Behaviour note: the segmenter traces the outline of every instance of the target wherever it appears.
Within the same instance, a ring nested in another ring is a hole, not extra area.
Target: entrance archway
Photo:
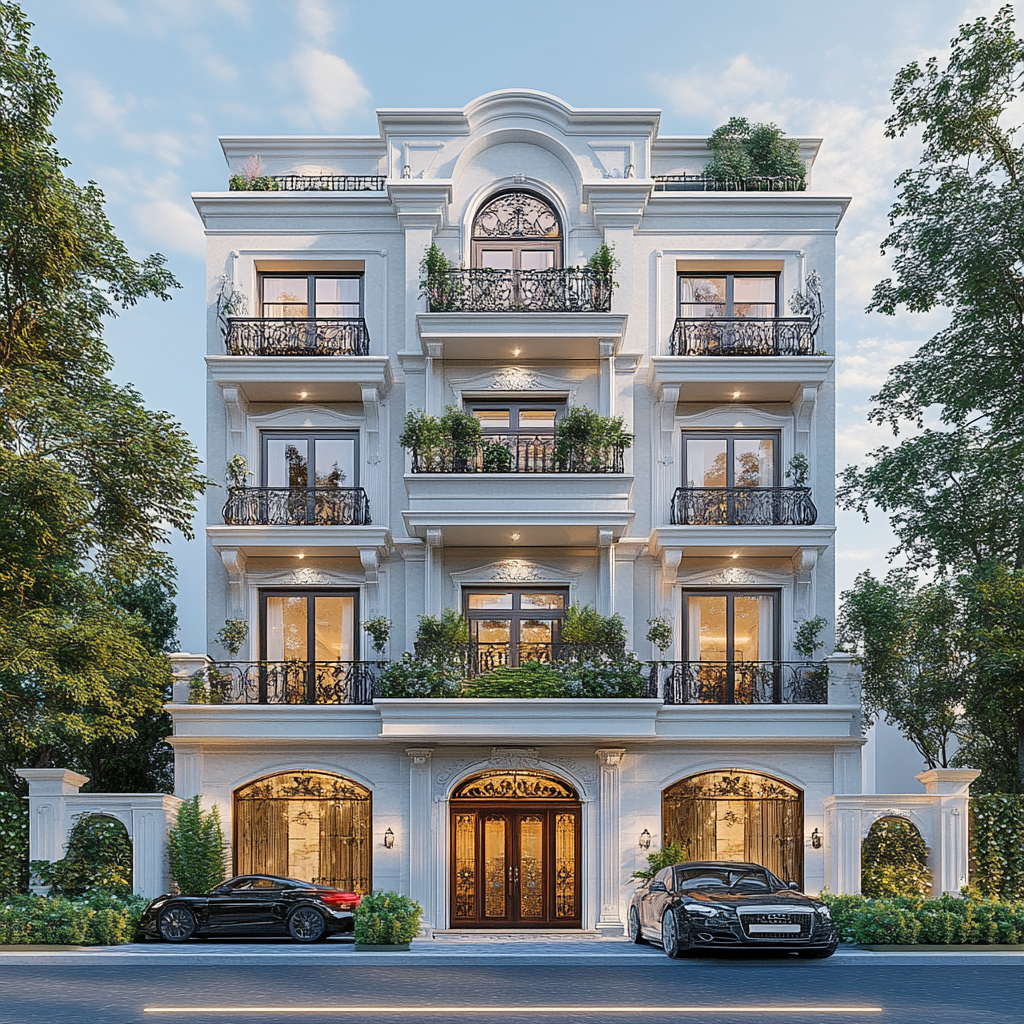
[[[666,788],[662,795],[662,831],[665,842],[677,842],[686,847],[690,860],[719,860],[752,862],[764,865],[785,881],[803,882],[803,792],[797,788],[769,775],[735,769],[725,769],[690,776]]]
[[[267,776],[239,788],[234,795],[234,857],[236,874],[271,874],[368,894],[371,883],[371,793],[367,788],[339,775],[315,771],[296,771]]]
[[[451,796],[451,924],[453,928],[581,928],[581,805],[575,788],[553,775],[538,771],[502,770],[475,775],[461,783]]]

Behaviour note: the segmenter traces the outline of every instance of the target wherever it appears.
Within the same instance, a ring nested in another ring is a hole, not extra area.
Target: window
[[[264,487],[279,488],[333,488],[358,486],[357,463],[357,435],[353,432],[290,432],[264,432],[262,436],[263,446],[262,482]]]
[[[479,671],[487,671],[497,665],[517,665],[528,660],[548,662],[560,640],[561,626],[568,600],[567,590],[510,588],[469,590],[464,593],[465,611],[469,624],[471,641],[478,648]]]
[[[558,215],[546,201],[528,192],[511,191],[496,195],[482,207],[474,220],[472,244],[473,267],[500,270],[540,271],[560,267],[562,263],[562,241]]]
[[[267,318],[305,318],[336,319],[359,318],[363,317],[362,275],[351,275],[303,273],[299,274],[266,274],[261,277],[262,317]]]
[[[507,402],[503,403],[483,402],[469,402],[466,409],[480,421],[482,429],[485,433],[511,434],[510,433],[553,435],[556,423],[564,413],[565,402]]]
[[[729,318],[773,318],[777,315],[778,301],[778,275],[725,273],[718,275],[679,275],[679,289],[680,317],[687,319]]]
[[[683,474],[684,486],[692,488],[763,487],[776,486],[778,482],[777,452],[779,445],[779,436],[775,433],[745,432],[738,433],[698,432],[683,432]]]
[[[687,660],[691,662],[769,662],[775,660],[778,646],[778,594],[770,591],[753,592],[684,592],[684,645]]]
[[[356,592],[334,591],[280,591],[266,590],[260,592],[260,659],[271,662],[345,662],[358,660],[357,597]]]

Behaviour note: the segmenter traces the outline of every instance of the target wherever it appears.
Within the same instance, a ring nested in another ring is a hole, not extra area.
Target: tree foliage
[[[168,834],[168,858],[171,875],[178,892],[185,895],[203,895],[225,880],[226,847],[217,807],[213,806],[209,812],[202,811],[198,795],[183,802],[178,810],[175,821]]]
[[[784,138],[784,132],[774,124],[752,124],[744,117],[732,117],[726,124],[717,128],[708,139],[708,147],[714,154],[705,168],[705,175],[719,179],[746,178],[760,176],[797,177],[802,182],[807,171],[799,153],[797,140]]]
[[[64,858],[56,862],[33,861],[31,867],[54,896],[80,897],[95,893],[104,893],[125,897],[132,895],[132,843],[122,822],[105,815],[89,812],[78,815],[69,831]]]

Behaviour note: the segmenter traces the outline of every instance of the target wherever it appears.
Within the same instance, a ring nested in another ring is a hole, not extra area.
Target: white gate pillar
[[[931,769],[914,776],[923,785],[927,794],[933,798],[933,812],[937,818],[934,824],[930,861],[933,877],[933,894],[946,893],[957,895],[969,881],[969,786],[981,773],[972,769]]]
[[[66,797],[78,794],[80,787],[88,782],[89,778],[67,769],[49,768],[45,769],[18,769],[17,774],[28,781],[29,789],[29,860],[44,860],[52,862],[62,859],[70,823]],[[48,888],[39,884],[33,876],[31,882],[32,891],[44,895]]]
[[[624,934],[621,909],[620,818],[620,788],[619,767],[626,751],[621,748],[605,748],[595,751],[600,764],[599,801],[599,899],[600,913],[596,926],[598,931],[616,935]]]
[[[423,929],[434,927],[433,917],[434,903],[430,889],[432,844],[431,785],[431,764],[432,748],[407,748],[405,752],[410,759],[410,786],[409,843],[410,870],[409,896],[421,904],[424,910]]]

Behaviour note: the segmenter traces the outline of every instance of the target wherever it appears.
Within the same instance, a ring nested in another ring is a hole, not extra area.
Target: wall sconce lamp
[[[390,849],[394,847],[395,839],[394,831],[389,827],[384,834],[383,841],[384,848]]]
[[[651,833],[645,828],[640,835],[638,844],[640,848],[646,850],[650,848],[651,842]]]
[[[823,836],[819,829],[815,827],[810,836],[812,849],[820,849],[823,841]]]

